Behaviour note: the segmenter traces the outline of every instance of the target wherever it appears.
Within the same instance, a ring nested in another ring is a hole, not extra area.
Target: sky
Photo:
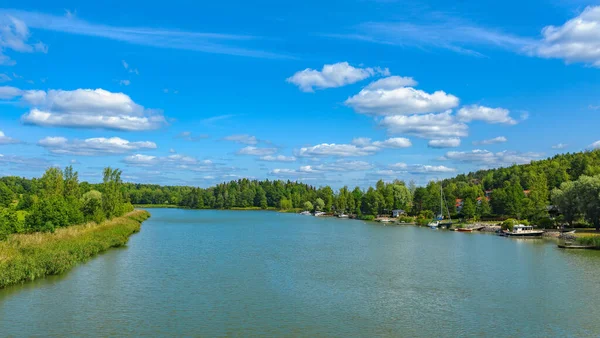
[[[104,1],[100,2],[4,0],[0,9],[0,175],[40,176],[47,167],[73,165],[83,181],[99,182],[103,166],[120,167],[124,181],[170,185],[208,186],[238,178],[299,180],[314,185],[368,187],[380,179],[413,181],[419,184],[477,170],[524,163],[562,153],[600,148],[600,80],[600,1],[485,1],[471,2],[368,0],[322,1],[230,1],[208,2]]]

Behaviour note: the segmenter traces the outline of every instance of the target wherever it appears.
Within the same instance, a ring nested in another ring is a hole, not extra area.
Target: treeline
[[[240,179],[205,189],[188,187],[135,184],[124,184],[132,204],[166,204],[195,209],[215,209],[252,208],[288,210],[300,209],[313,211],[338,212],[346,212],[358,214],[377,215],[396,209],[410,210],[412,202],[412,193],[402,180],[391,183],[377,182],[376,187],[364,191],[357,187],[350,191],[347,187],[341,188],[336,194],[330,186],[316,188],[303,183],[277,180],[272,181],[268,180],[263,181],[244,179]]]
[[[119,215],[132,209],[131,204],[167,205],[195,209],[259,208],[296,211],[303,210],[348,213],[364,216],[387,214],[396,209],[404,210],[410,215],[432,218],[439,213],[442,196],[447,210],[453,218],[480,219],[503,219],[510,218],[525,219],[538,224],[560,221],[600,225],[600,189],[597,194],[594,189],[600,177],[600,150],[572,154],[568,153],[528,164],[473,172],[420,187],[397,180],[390,183],[378,181],[375,186],[365,189],[344,187],[336,191],[328,186],[317,188],[303,183],[277,180],[257,180],[241,179],[206,188],[125,183],[121,182],[121,171],[109,168],[105,169],[103,182],[99,184],[79,183],[77,173],[70,166],[63,171],[50,167],[41,179],[27,179],[16,177],[0,177],[0,237],[16,232],[51,231],[55,228],[87,221],[99,221]]]
[[[564,207],[552,199],[551,192],[566,182],[575,182],[584,176],[593,177],[600,174],[600,150],[564,154],[523,165],[514,165],[509,167],[476,171],[439,182],[429,182],[426,186],[420,187],[397,180],[391,183],[377,182],[376,186],[366,189],[344,187],[335,192],[329,187],[315,188],[302,183],[286,181],[260,181],[244,179],[221,184],[207,189],[184,187],[164,187],[156,185],[126,184],[126,188],[133,204],[167,204],[190,208],[228,209],[233,208],[273,208],[287,210],[316,210],[330,212],[342,212],[364,215],[388,214],[391,210],[401,209],[412,215],[420,215],[426,218],[431,218],[440,212],[440,201],[442,192],[446,211],[454,218],[477,219],[500,219],[515,218],[540,223],[549,223],[550,217],[563,212]],[[595,224],[583,212],[577,211],[574,222]]]
[[[70,166],[62,170],[55,168],[49,168],[41,178],[32,180],[16,177],[4,177],[0,179],[0,240],[13,233],[52,232],[57,228],[92,221],[99,223],[133,210],[121,179],[121,171],[117,169],[105,168],[103,174],[103,183],[95,185],[79,182],[78,173]]]

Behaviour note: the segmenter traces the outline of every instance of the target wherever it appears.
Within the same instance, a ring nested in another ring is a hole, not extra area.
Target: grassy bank
[[[133,233],[139,232],[142,222],[151,216],[145,210],[136,210],[125,215],[99,224],[93,223],[60,228],[53,233],[40,233],[12,235],[4,241],[0,242],[0,288],[10,285],[34,280],[49,275],[55,275],[60,274],[74,267],[77,263],[82,262],[110,248],[124,246]]]
[[[599,235],[589,234],[579,234],[575,236],[577,237],[576,242],[579,244],[589,246],[593,246],[598,249],[600,249],[600,237]]]
[[[179,206],[171,204],[135,204],[134,207],[137,208],[183,208]]]

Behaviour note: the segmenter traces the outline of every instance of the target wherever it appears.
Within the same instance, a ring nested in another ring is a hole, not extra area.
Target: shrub
[[[376,217],[373,215],[362,215],[358,217],[362,220],[370,221],[374,221]]]
[[[515,224],[518,224],[518,221],[514,219],[510,218],[506,220],[502,223],[502,229],[504,230],[508,230],[512,231]]]

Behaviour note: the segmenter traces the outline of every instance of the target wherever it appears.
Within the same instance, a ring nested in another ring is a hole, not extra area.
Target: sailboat
[[[437,216],[436,219],[429,223],[428,226],[432,229],[437,229],[441,226],[441,222],[443,219],[443,210],[444,206],[446,206],[446,210],[448,213],[448,218],[451,224],[451,221],[450,214],[448,209],[444,202],[443,187],[441,183],[440,184],[440,212]],[[446,229],[446,226],[442,224],[442,228]]]

